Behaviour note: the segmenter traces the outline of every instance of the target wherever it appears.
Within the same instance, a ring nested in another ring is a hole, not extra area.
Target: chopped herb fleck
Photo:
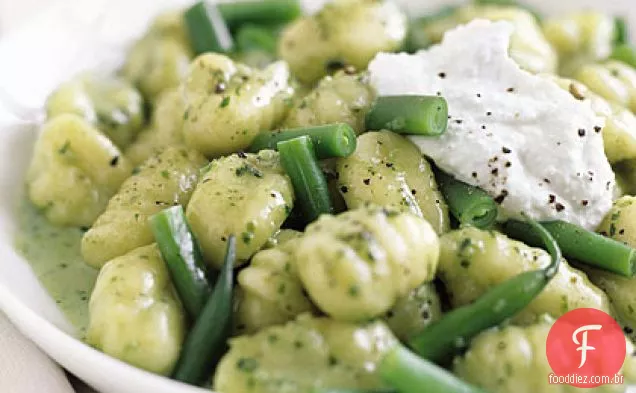
[[[227,97],[224,97],[220,104],[219,108],[224,108],[228,106],[230,102],[230,96],[225,96]]]
[[[237,363],[237,368],[242,371],[247,373],[255,371],[259,366],[259,364],[257,360],[253,358],[240,358]]]

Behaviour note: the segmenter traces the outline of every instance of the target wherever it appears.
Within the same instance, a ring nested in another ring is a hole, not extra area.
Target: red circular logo
[[[546,350],[547,359],[554,373],[550,377],[552,383],[564,383],[577,387],[590,388],[609,383],[614,383],[626,357],[626,341],[622,330],[618,323],[608,314],[599,310],[590,308],[582,308],[570,311],[558,319],[551,328],[547,337]]]

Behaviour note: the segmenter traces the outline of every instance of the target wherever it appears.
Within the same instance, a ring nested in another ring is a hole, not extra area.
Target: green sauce
[[[98,271],[85,264],[81,257],[80,246],[83,231],[76,228],[60,228],[49,223],[24,196],[19,204],[16,217],[18,225],[18,231],[15,241],[15,245],[17,249],[29,263],[34,273],[72,325],[76,327],[78,336],[83,338],[88,324],[88,301],[97,276]]]

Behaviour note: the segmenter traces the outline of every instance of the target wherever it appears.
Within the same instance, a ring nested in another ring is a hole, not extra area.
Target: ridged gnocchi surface
[[[297,102],[289,112],[283,123],[283,128],[291,128],[312,126],[336,123],[345,123],[351,126],[358,134],[365,131],[365,116],[371,105],[374,97],[374,93],[368,83],[368,77],[364,74],[351,74],[344,72],[340,72],[335,75],[324,77],[311,92]]]
[[[136,248],[152,243],[154,239],[148,221],[151,216],[168,207],[187,204],[199,177],[199,168],[207,162],[199,153],[183,148],[169,148],[158,155],[151,158],[140,167],[138,172],[124,182],[119,191],[109,202],[106,210],[83,237],[81,250],[84,260],[91,266],[100,267],[109,260],[124,254]]]
[[[435,180],[431,167],[415,145],[407,139],[397,134],[387,131],[368,132],[358,137],[356,150],[351,156],[337,160],[337,175],[339,190],[349,209],[354,209],[370,203],[375,205],[389,207],[416,215],[425,219],[430,223],[438,234],[448,231],[450,226],[447,206]]]
[[[26,182],[28,195],[33,204],[40,209],[51,223],[62,226],[77,226],[90,227],[94,221],[104,210],[111,196],[115,194],[122,183],[131,173],[132,167],[120,151],[109,139],[86,120],[74,114],[61,114],[44,124],[34,148],[33,157],[28,170]]]
[[[546,344],[548,333],[554,321],[548,317],[544,317],[535,324],[526,327],[510,326],[488,330],[480,334],[472,341],[468,351],[455,360],[453,371],[461,378],[474,385],[485,389],[491,393],[579,393],[582,389],[565,384],[549,384],[549,375],[553,372],[548,362],[546,354]],[[599,393],[617,393],[625,391],[625,386],[608,384],[595,388],[584,390]],[[633,368],[636,360],[633,356],[633,347],[630,343],[626,342],[628,349],[623,372],[627,375],[627,368]]]
[[[222,359],[215,374],[213,387],[216,391],[238,393],[277,393],[310,392],[315,388],[348,388],[371,389],[384,387],[377,374],[377,367],[383,356],[394,346],[396,341],[388,328],[380,322],[359,325],[336,321],[326,318],[318,318],[302,315],[296,320],[281,326],[273,326],[262,330],[254,335],[235,338],[230,341],[230,350]]]
[[[85,74],[79,76],[61,85],[48,97],[46,105],[47,117],[50,119],[65,113],[71,113],[82,117],[94,125],[101,131],[116,145],[120,148],[124,148],[130,144],[144,125],[144,101],[138,90],[124,80],[110,76]]]
[[[471,5],[459,7],[442,18],[426,24],[421,29],[432,42],[440,42],[445,32],[461,24],[467,23],[475,19],[485,19],[493,21],[509,21],[515,28],[511,39],[509,51],[510,57],[518,63],[521,68],[533,73],[555,73],[557,66],[557,57],[556,53],[542,32],[540,27],[535,18],[530,12],[519,7],[499,5]]]
[[[314,311],[314,307],[305,293],[299,278],[293,255],[298,239],[292,239],[273,248],[260,251],[253,256],[249,266],[242,270],[238,276],[238,281],[242,294],[241,299],[237,313],[238,325],[245,333],[250,334],[269,326],[283,324],[294,319],[300,314]]]
[[[313,302],[325,313],[335,319],[349,321],[362,321],[383,315],[394,306],[397,299],[423,283],[433,280],[437,267],[439,251],[439,241],[431,225],[423,219],[408,213],[376,207],[366,207],[346,212],[337,216],[323,215],[307,227],[305,234],[298,243],[295,254],[297,267],[301,281]]]
[[[190,62],[193,56],[183,21],[183,13],[171,11],[157,17],[144,37],[136,42],[130,51],[122,72],[124,77],[136,85],[148,100],[154,102],[162,92],[178,86],[181,80],[187,74]]]
[[[612,52],[615,36],[615,20],[612,15],[591,11],[586,11],[567,15],[563,17],[549,18],[543,22],[542,30],[545,36],[558,53],[560,62],[559,70],[562,75],[571,76],[582,65],[607,59]]]
[[[198,150],[210,158],[217,157],[246,149],[260,132],[270,130],[281,121],[287,112],[293,91],[289,83],[289,71],[285,62],[277,62],[262,70],[254,70],[244,65],[233,62],[230,58],[219,54],[208,53],[198,57],[193,61],[188,74],[181,87],[186,106],[183,116],[183,136],[187,145]]]
[[[281,58],[288,62],[293,73],[301,81],[308,84],[314,83],[327,74],[330,68],[345,65],[351,65],[358,69],[365,69],[371,59],[379,52],[392,52],[400,49],[406,37],[407,27],[407,16],[392,2],[380,0],[338,0],[326,4],[317,14],[300,18],[287,27],[283,32],[279,44],[278,51]]]
[[[605,152],[610,163],[615,163],[626,160],[636,158],[636,117],[631,111],[620,105],[608,102],[607,100],[591,91],[588,87],[577,81],[550,75],[547,77],[554,81],[562,88],[569,91],[573,97],[580,101],[589,102],[595,113],[605,119],[605,126],[601,129],[597,128],[594,132],[602,132]]]
[[[137,367],[163,375],[170,375],[178,358],[186,331],[186,323],[184,311],[170,280],[170,275],[155,244],[151,244],[134,250],[107,263],[101,270],[91,296],[89,306],[90,320],[86,339],[88,343],[107,354]]]
[[[470,304],[492,287],[523,272],[539,269],[548,266],[551,259],[548,253],[538,248],[532,248],[520,242],[512,240],[504,235],[494,231],[485,231],[470,227],[450,232],[440,237],[441,248],[439,268],[439,276],[445,285],[451,304],[455,307]],[[540,316],[546,314],[556,318],[575,308],[595,308],[611,314],[609,299],[603,292],[591,283],[584,273],[569,266],[566,261],[562,261],[557,274],[540,294],[521,312],[512,321],[525,325],[533,322]]]
[[[601,64],[588,64],[581,67],[575,74],[575,78],[589,87],[592,91],[608,100],[610,102],[629,109],[633,112],[636,112],[636,69],[622,62],[614,60],[611,60]]]
[[[227,238],[232,234],[236,235],[237,264],[244,264],[250,257],[264,246],[270,237],[276,233],[293,208],[294,196],[291,182],[282,169],[277,151],[264,150],[256,154],[235,154],[214,160],[200,180],[187,209],[186,215],[193,231],[198,239],[207,263],[217,267],[221,266],[225,252]]]
[[[166,148],[172,146],[179,146],[184,144],[182,131],[183,125],[183,114],[185,110],[185,104],[181,94],[177,89],[172,89],[161,94],[156,103],[156,108],[154,112],[149,126],[140,132],[137,138],[125,151],[126,157],[135,165],[140,165],[149,158],[159,153]]]

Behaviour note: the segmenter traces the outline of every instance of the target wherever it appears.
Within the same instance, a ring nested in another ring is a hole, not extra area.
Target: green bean
[[[430,136],[438,136],[446,131],[448,122],[448,106],[444,97],[429,96],[401,95],[403,96],[388,96],[378,97],[367,114],[365,120],[366,128],[370,130],[379,130],[386,129],[397,133]]]
[[[227,340],[230,334],[233,311],[233,268],[236,257],[236,241],[234,235],[229,235],[224,263],[213,291],[187,337],[174,373],[173,378],[180,381],[195,384],[200,384],[208,377],[227,348]]]
[[[249,1],[224,2],[217,5],[220,13],[228,24],[233,27],[246,23],[268,24],[283,23],[289,22],[295,19],[301,15],[301,8],[299,0],[253,0]]]
[[[182,206],[178,205],[164,210],[150,218],[149,222],[157,244],[170,273],[179,296],[192,320],[196,320],[200,313],[211,291],[211,286],[207,278],[205,266],[198,244],[187,222]]]
[[[326,179],[319,165],[315,155],[312,142],[309,136],[304,135],[291,139],[279,142],[277,146],[280,153],[280,157],[282,165],[290,178],[298,201],[307,222],[311,222],[318,218],[321,214],[331,214],[334,210],[331,200]]]
[[[620,61],[629,65],[634,68],[636,68],[636,47],[626,44],[621,44],[623,45],[618,45],[614,48],[610,58],[616,60]]]
[[[291,129],[262,133],[256,137],[248,151],[255,152],[266,149],[276,149],[278,143],[301,136],[306,136],[310,137],[318,159],[322,159],[334,157],[346,157],[350,155],[355,151],[357,142],[355,132],[349,124],[339,123],[326,125]]]
[[[615,32],[614,45],[618,46],[619,45],[624,45],[628,43],[629,39],[629,33],[626,19],[623,17],[615,17]]]
[[[482,229],[490,228],[494,224],[498,214],[497,204],[487,193],[480,189],[457,180],[442,171],[436,171],[436,177],[443,195],[453,216],[463,225],[470,225]]]
[[[227,25],[220,13],[217,5],[210,2],[200,1],[185,11],[184,19],[192,47],[197,54],[208,52],[220,52],[225,53],[230,51],[234,45],[231,34]]]
[[[552,221],[541,223],[553,236],[567,258],[571,258],[587,265],[598,268],[627,277],[632,277],[636,272],[636,250],[618,241],[584,229],[575,225],[562,221]],[[528,225],[522,222],[511,220],[504,224],[503,229],[505,233],[532,246],[538,246],[542,243],[533,233],[528,231]]]
[[[431,14],[420,17],[410,22],[408,34],[403,48],[407,53],[413,53],[419,50],[427,48],[434,43],[428,35],[425,29],[426,25],[433,23],[439,20],[453,15],[458,8],[457,6],[446,6],[441,8],[437,11]]]
[[[472,386],[461,380],[448,371],[424,359],[420,358],[401,345],[396,345],[382,360],[379,366],[379,371],[382,378],[386,383],[394,387],[399,393],[420,393],[424,392],[445,393],[486,393],[482,390]]]
[[[276,54],[277,48],[277,38],[272,29],[262,26],[248,24],[239,28],[235,35],[235,39],[238,50],[244,52],[257,50],[272,54]]]
[[[466,348],[471,339],[482,331],[500,324],[512,317],[522,310],[536,298],[556,274],[562,258],[560,250],[555,240],[543,226],[533,221],[528,221],[528,231],[536,233],[537,238],[541,240],[551,255],[551,262],[546,268],[522,273],[492,288],[470,305],[454,309],[410,339],[408,344],[417,354],[425,358],[438,363],[445,363],[451,360],[456,351]]]

